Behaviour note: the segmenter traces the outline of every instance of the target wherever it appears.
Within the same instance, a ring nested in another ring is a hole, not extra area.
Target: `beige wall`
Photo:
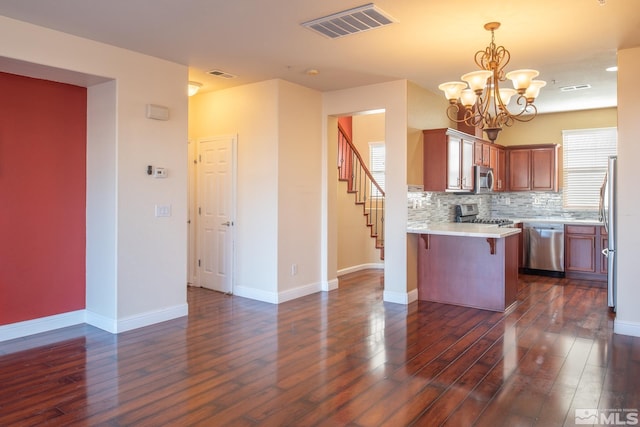
[[[617,245],[618,279],[617,314],[613,331],[629,335],[640,336],[640,310],[638,306],[640,299],[640,286],[638,278],[638,263],[640,235],[640,199],[638,195],[638,182],[640,182],[640,169],[637,164],[640,157],[640,126],[638,102],[640,98],[640,88],[637,83],[637,78],[640,74],[640,47],[618,51],[618,159],[618,214]]]
[[[506,146],[517,145],[540,144],[562,144],[562,131],[565,130],[591,128],[612,127],[617,126],[617,108],[608,108],[606,109],[599,109],[547,114],[540,114],[531,121],[522,123],[516,123],[511,127],[507,127],[502,130],[499,135],[496,143]]]
[[[407,194],[406,190],[407,130],[407,83],[405,79],[391,82],[323,93],[323,139],[326,143],[324,163],[324,182],[323,199],[325,203],[325,216],[323,220],[323,232],[326,237],[324,243],[322,265],[324,275],[323,280],[330,289],[337,286],[337,194],[336,141],[336,116],[353,114],[359,112],[375,110],[385,110],[385,118],[386,170],[394,172],[386,174],[385,251],[385,270],[383,299],[387,301],[405,304],[416,299],[417,295],[407,293],[406,266],[406,258]]]
[[[278,214],[277,210],[278,184],[278,112],[277,107],[278,81],[273,80],[214,92],[198,94],[189,99],[189,139],[197,143],[200,139],[226,135],[238,135],[237,160],[237,191],[235,227],[236,257],[234,292],[244,289],[257,289],[266,293],[274,293],[276,288],[277,264]]]
[[[422,185],[423,181],[423,142],[422,131],[426,129],[439,128],[454,127],[446,116],[445,112],[448,102],[443,96],[433,93],[422,88],[415,84],[411,83],[408,86],[408,107],[407,164],[407,184],[416,185]]]
[[[410,82],[408,86],[408,116],[407,139],[407,184],[414,185],[423,185],[423,137],[422,130],[426,129],[450,127],[452,126],[445,113],[448,102],[444,97],[426,90]],[[406,262],[407,274],[407,289],[412,290],[417,289],[417,274],[418,234],[407,234],[407,258]]]
[[[354,194],[347,193],[347,182],[337,181],[338,217],[338,272],[382,263],[380,256],[380,250],[375,248],[375,240],[371,236],[371,229],[367,227],[362,205],[356,205]],[[369,166],[369,142],[384,142],[385,134],[384,124],[385,118],[384,114],[352,115],[353,125],[353,141],[368,168]]]
[[[278,137],[278,162],[277,166],[278,180],[278,293],[286,299],[290,296],[320,291],[320,272],[321,210],[322,158],[321,117],[322,105],[320,92],[281,80],[279,82],[278,109],[279,122]],[[293,275],[290,269],[294,263],[297,267],[297,274]]]
[[[321,175],[321,93],[280,80],[272,80],[214,92],[199,94],[190,99],[189,138],[194,141],[204,138],[221,135],[238,135],[236,225],[236,258],[234,292],[239,295],[270,302],[280,302],[320,290],[320,269],[318,261],[320,257]],[[297,274],[292,274],[291,266],[297,265]]]

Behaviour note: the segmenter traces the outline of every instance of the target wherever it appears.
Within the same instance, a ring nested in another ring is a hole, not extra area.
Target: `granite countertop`
[[[443,235],[469,237],[502,238],[522,232],[519,228],[505,227],[498,227],[497,225],[485,224],[459,223],[433,223],[429,224],[408,224],[407,233],[420,234]]]

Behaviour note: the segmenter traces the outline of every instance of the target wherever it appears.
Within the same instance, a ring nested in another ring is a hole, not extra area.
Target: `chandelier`
[[[503,126],[511,126],[516,121],[526,122],[532,120],[537,115],[537,109],[533,103],[541,88],[545,86],[547,82],[533,79],[539,75],[539,71],[528,69],[518,70],[505,73],[504,69],[510,60],[510,52],[502,46],[496,46],[494,40],[494,31],[500,27],[500,22],[491,22],[484,25],[485,30],[491,31],[491,44],[483,50],[476,52],[474,59],[480,70],[465,74],[461,78],[464,82],[449,82],[439,85],[439,89],[443,90],[450,104],[447,110],[447,116],[452,121],[483,129],[492,144],[496,139]],[[501,88],[500,84],[506,82],[506,78],[512,80],[514,89],[508,88]],[[513,97],[514,101],[510,111],[508,105]]]

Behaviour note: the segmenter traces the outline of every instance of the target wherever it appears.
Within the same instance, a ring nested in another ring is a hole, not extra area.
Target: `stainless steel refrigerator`
[[[608,234],[608,246],[601,251],[607,257],[608,285],[608,306],[615,310],[616,306],[617,290],[617,262],[616,257],[617,235],[616,208],[617,204],[616,195],[616,176],[617,156],[610,156],[608,160],[608,167],[600,193],[600,219],[603,223]]]

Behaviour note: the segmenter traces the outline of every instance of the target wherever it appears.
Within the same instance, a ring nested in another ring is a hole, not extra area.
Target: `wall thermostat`
[[[156,178],[166,178],[168,173],[167,169],[165,168],[158,168],[158,167],[153,170],[153,177]]]

